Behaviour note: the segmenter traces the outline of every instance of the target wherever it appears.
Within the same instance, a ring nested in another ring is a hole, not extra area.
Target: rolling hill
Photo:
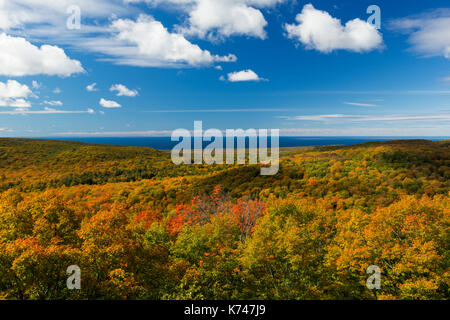
[[[274,176],[261,176],[258,166],[174,165],[169,154],[148,148],[111,146],[62,141],[15,139],[0,139],[0,298],[9,299],[416,299],[449,299],[450,261],[450,141],[411,140],[367,143],[353,146],[334,146],[282,149],[280,172]],[[66,269],[73,264],[82,270],[82,290],[68,290],[66,286]],[[377,291],[366,288],[367,269],[371,264],[381,268],[382,286]]]

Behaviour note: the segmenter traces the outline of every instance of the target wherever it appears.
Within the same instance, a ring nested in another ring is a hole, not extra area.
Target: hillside
[[[261,176],[258,166],[210,166],[204,165],[176,166],[171,162],[169,154],[148,148],[110,146],[46,140],[0,139],[0,298],[11,299],[206,299],[449,299],[450,237],[450,142],[410,141],[374,142],[353,146],[338,146],[283,149],[279,174],[272,176]],[[82,270],[82,291],[66,289],[66,268],[77,264]],[[382,286],[380,290],[368,290],[365,285],[368,265],[378,265],[382,271]]]

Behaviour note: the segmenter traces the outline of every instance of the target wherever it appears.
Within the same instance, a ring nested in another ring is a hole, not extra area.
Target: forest
[[[261,176],[259,165],[174,165],[169,153],[147,148],[98,145],[75,142],[0,138],[0,300],[108,299],[196,300],[205,299],[388,299],[450,299],[450,141],[405,140],[367,143],[351,146],[282,148],[279,173],[273,176]],[[77,265],[81,271],[81,290],[72,290],[67,287],[67,267]],[[366,286],[368,266],[378,266],[381,271],[381,287],[371,290]]]

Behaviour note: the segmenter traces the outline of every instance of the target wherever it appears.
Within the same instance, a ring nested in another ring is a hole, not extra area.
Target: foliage
[[[258,165],[208,166],[204,165],[178,166],[171,163],[169,155],[149,148],[119,147],[39,140],[0,139],[0,297],[4,299],[448,299],[450,274],[450,142],[404,141],[282,150],[280,172],[274,176],[261,176]],[[66,268],[75,264],[81,268],[82,290],[68,290]],[[381,290],[370,290],[366,287],[367,269],[371,264],[381,267]]]

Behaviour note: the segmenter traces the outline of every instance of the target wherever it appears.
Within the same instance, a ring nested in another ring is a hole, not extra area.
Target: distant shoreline
[[[280,148],[301,147],[308,147],[331,146],[341,145],[348,146],[369,142],[379,142],[403,140],[417,140],[440,141],[450,140],[450,137],[439,137],[435,136],[423,137],[390,137],[386,136],[374,137],[316,137],[312,136],[304,137],[282,136],[280,139]],[[15,138],[11,137],[3,137],[9,139],[46,140],[68,142],[78,142],[95,144],[136,147],[147,147],[163,151],[172,149],[178,142],[172,141],[170,137],[69,137],[38,137],[34,138],[22,137]],[[210,143],[205,141],[204,146]]]

